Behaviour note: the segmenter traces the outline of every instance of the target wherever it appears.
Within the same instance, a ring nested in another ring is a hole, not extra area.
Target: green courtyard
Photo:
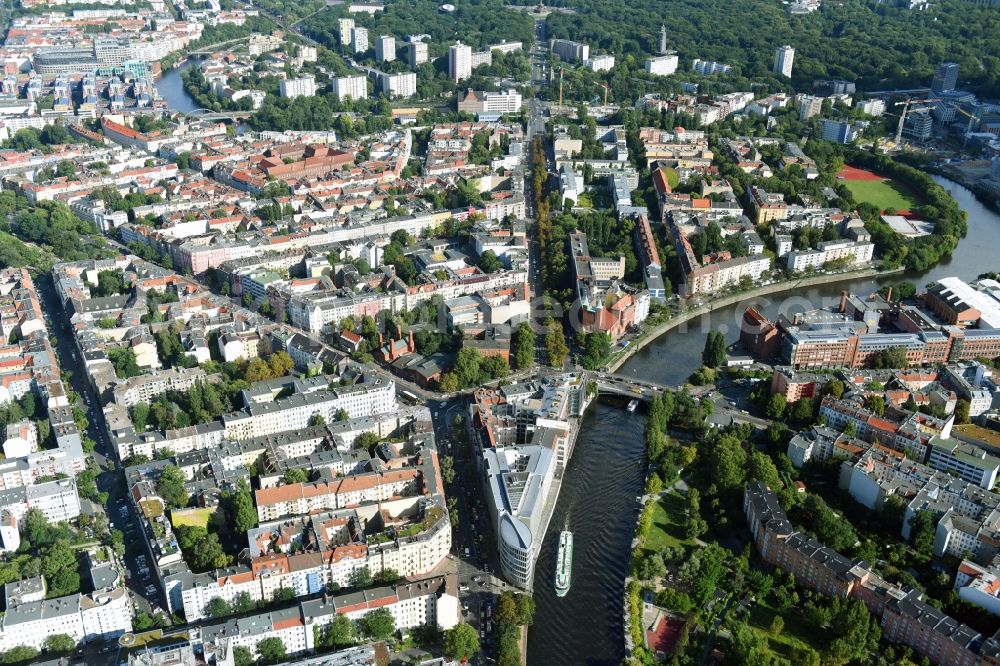
[[[655,502],[653,510],[652,525],[649,534],[644,543],[643,548],[650,553],[659,552],[666,547],[674,549],[682,546],[689,547],[694,545],[694,541],[686,538],[685,530],[686,518],[686,510],[684,497],[676,491],[671,491]]]

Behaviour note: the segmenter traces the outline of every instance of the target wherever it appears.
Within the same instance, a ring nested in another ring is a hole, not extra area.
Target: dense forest
[[[399,42],[409,35],[430,34],[429,47],[431,59],[447,54],[447,47],[459,40],[477,50],[504,41],[521,41],[526,44],[531,42],[533,30],[533,18],[523,12],[506,9],[504,3],[498,0],[458,1],[452,2],[456,9],[453,13],[440,10],[441,3],[435,0],[414,0],[387,4],[384,11],[372,16],[364,14],[349,14],[346,5],[334,6],[303,21],[301,28],[305,33],[331,48],[339,45],[338,17],[355,18],[357,25],[368,28],[370,43],[379,35],[393,35]]]
[[[576,7],[577,13],[554,13],[547,18],[548,36],[587,42],[595,52],[606,51],[622,57],[632,53],[641,67],[642,56],[654,53],[661,23],[667,26],[668,45],[680,54],[680,71],[688,70],[693,57],[731,63],[737,76],[769,80],[776,46],[789,43],[796,48],[793,82],[799,89],[809,88],[813,79],[834,78],[857,80],[860,89],[876,89],[929,84],[937,62],[955,61],[961,65],[960,85],[989,96],[1000,96],[1000,11],[962,0],[940,0],[921,12],[858,0],[824,3],[818,12],[802,16],[789,14],[782,4],[773,0],[742,0],[739,4],[722,0],[675,0],[653,4],[641,0],[553,0],[546,5]],[[533,0],[515,0],[523,4],[535,4]]]

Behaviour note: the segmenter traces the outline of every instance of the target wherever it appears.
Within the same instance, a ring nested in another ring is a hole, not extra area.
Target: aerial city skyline
[[[643,3],[632,0],[569,3],[229,0],[17,0],[4,7],[0,100],[0,329],[0,567],[2,663],[253,666],[689,664],[1000,664],[1000,261],[1000,5],[968,0]]]

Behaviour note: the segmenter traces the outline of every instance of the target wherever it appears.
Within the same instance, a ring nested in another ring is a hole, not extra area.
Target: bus
[[[411,404],[418,404],[419,401],[416,395],[409,391],[403,391],[399,394],[403,400]]]

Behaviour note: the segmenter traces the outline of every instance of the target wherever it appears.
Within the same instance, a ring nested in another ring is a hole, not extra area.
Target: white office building
[[[795,51],[791,46],[786,45],[776,49],[773,72],[778,75],[790,78],[792,74],[794,55]]]
[[[482,101],[483,108],[482,113],[488,115],[498,115],[519,113],[522,106],[522,95],[515,90],[508,89],[497,93],[488,92],[483,94]]]
[[[314,96],[316,92],[316,83],[313,75],[304,77],[282,80],[279,84],[279,93],[281,97],[293,99],[302,96]]]
[[[645,71],[653,75],[660,76],[672,75],[676,72],[678,65],[678,56],[674,53],[665,55],[648,58],[645,62]]]

